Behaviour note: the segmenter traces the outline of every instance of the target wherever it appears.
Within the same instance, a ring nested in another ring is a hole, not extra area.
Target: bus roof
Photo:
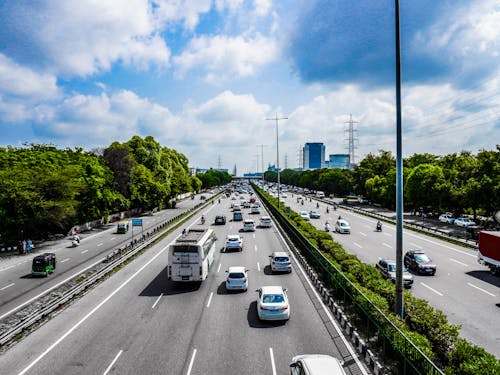
[[[192,242],[196,243],[200,241],[205,234],[209,231],[211,231],[211,229],[189,229],[189,231],[185,235],[178,238],[177,238],[176,242],[181,243],[188,242]]]

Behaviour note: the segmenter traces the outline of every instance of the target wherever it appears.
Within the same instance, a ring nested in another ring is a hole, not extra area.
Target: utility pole
[[[278,128],[278,121],[287,119],[289,118],[285,117],[278,118],[277,113],[276,113],[274,118],[266,118],[266,120],[274,120],[276,123],[276,151],[277,155],[276,159],[277,165],[277,172],[278,192],[278,196],[277,194],[278,200],[278,210],[280,207],[280,178],[279,157],[279,149]]]
[[[259,145],[256,146],[261,147],[261,156],[262,172],[262,180],[264,180],[264,147],[267,147],[267,145],[263,144]]]
[[[221,156],[219,155],[218,154],[217,167],[220,171],[221,168],[221,164],[222,166],[221,161]]]
[[[395,312],[402,320],[404,316],[403,272],[403,259],[402,255],[403,241],[403,174],[402,151],[402,130],[401,107],[401,63],[400,40],[399,7],[399,0],[395,0],[395,31],[396,73],[395,81],[396,91],[396,138],[397,142],[396,161],[396,286],[396,291]]]
[[[348,133],[348,138],[346,139],[348,142],[348,149],[350,161],[349,160],[350,165],[355,163],[355,141],[357,141],[357,138],[355,138],[354,133],[358,131],[354,129],[354,124],[358,123],[357,121],[353,121],[352,116],[352,114],[350,114],[350,120],[344,123],[349,125],[348,126],[346,130],[344,131]]]
[[[288,169],[288,158],[287,153],[285,153],[284,162],[284,169]]]
[[[256,158],[256,168],[255,173],[258,173],[259,159],[259,154],[254,154],[254,155]]]

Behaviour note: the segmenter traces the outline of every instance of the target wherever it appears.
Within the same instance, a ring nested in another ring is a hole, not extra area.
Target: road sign
[[[142,219],[132,219],[132,226],[141,226],[142,228]]]

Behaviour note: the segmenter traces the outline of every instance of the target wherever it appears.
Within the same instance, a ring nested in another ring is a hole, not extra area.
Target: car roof
[[[246,219],[245,218],[244,223],[252,223],[253,225],[254,221],[253,219]]]
[[[344,223],[348,225],[348,222],[346,220],[342,219],[339,219],[338,218],[337,223]]]
[[[228,240],[229,239],[233,239],[235,238],[239,239],[240,237],[240,236],[236,234],[237,235],[227,235]]]
[[[262,286],[261,289],[263,294],[282,294],[283,292],[283,287],[281,286]]]
[[[271,255],[274,257],[279,257],[284,256],[289,257],[288,253],[287,252],[279,251],[277,252],[273,252]]]
[[[328,375],[345,374],[345,373],[340,362],[337,358],[328,355],[316,354],[308,355],[300,355],[293,358],[293,362],[300,360],[307,369],[309,374]]]
[[[270,219],[268,220],[272,219],[268,216],[263,216],[259,219],[265,220]]]
[[[245,273],[246,272],[246,268],[243,266],[230,266],[228,269],[228,273],[237,272],[241,272]]]
[[[407,253],[420,254],[424,254],[426,253],[422,250],[410,250],[408,251],[407,252]]]

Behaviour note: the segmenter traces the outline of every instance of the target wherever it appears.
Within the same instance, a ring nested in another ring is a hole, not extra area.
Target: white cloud
[[[183,22],[184,26],[187,30],[193,31],[195,29],[199,22],[200,15],[209,12],[212,6],[212,0],[158,0],[154,2],[158,8],[154,10],[158,19],[162,23],[165,21],[169,23]]]
[[[274,39],[267,38],[257,33],[256,35],[251,37],[243,35],[232,37],[219,35],[212,37],[202,36],[191,40],[187,48],[181,55],[177,56],[173,59],[176,69],[177,74],[182,77],[190,70],[199,69],[206,71],[206,80],[210,82],[216,82],[233,77],[245,77],[254,75],[259,68],[276,60],[279,56],[278,46]]]

